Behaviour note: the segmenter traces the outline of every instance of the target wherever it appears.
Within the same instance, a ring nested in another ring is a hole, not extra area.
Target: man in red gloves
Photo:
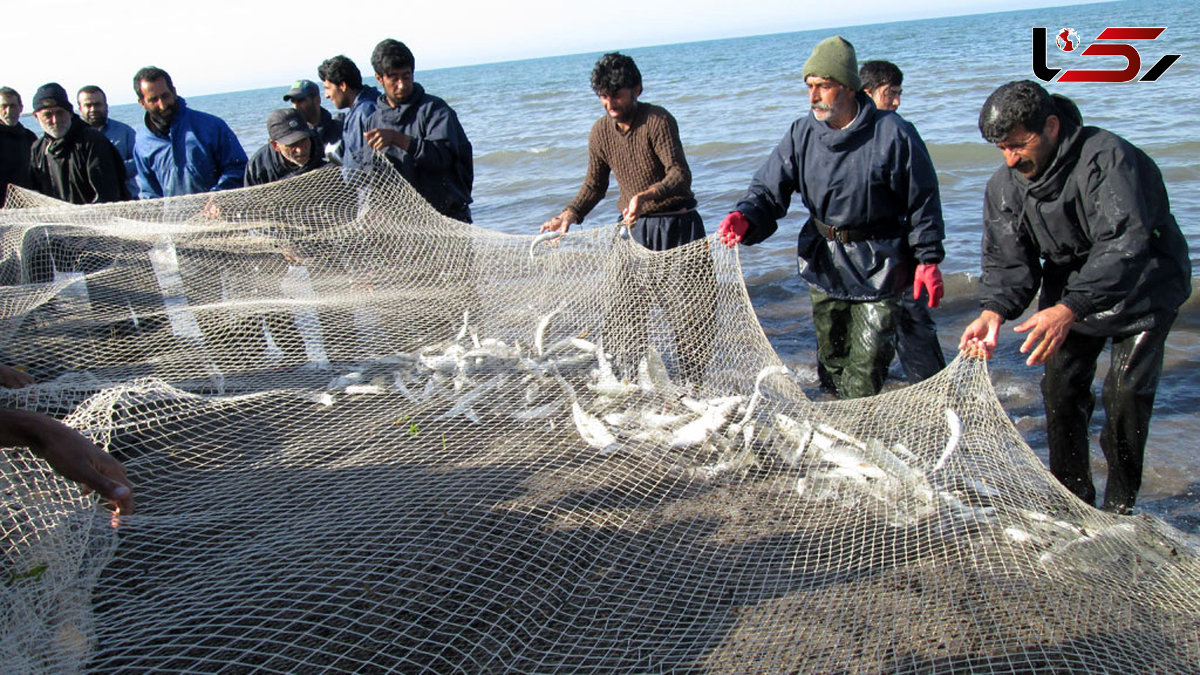
[[[879,394],[893,356],[897,298],[911,280],[915,297],[927,293],[929,307],[937,307],[944,290],[938,264],[942,261],[944,230],[936,175],[927,151],[916,129],[899,115],[878,111],[862,88],[853,46],[838,35],[819,42],[801,72],[808,87],[811,113],[797,120],[755,175],[745,196],[719,226],[719,239],[727,245],[759,243],[775,232],[778,220],[786,215],[793,194],[799,194],[810,216],[799,234],[797,251],[801,276],[810,286],[814,326],[818,341],[818,372],[822,387],[845,399]]]

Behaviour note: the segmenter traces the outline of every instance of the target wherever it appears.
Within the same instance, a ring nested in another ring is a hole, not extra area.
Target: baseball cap
[[[312,97],[318,97],[320,94],[320,89],[316,83],[310,80],[302,79],[294,82],[288,92],[284,94],[283,101],[290,101],[297,98],[301,99]]]
[[[292,145],[306,138],[311,138],[312,134],[306,121],[300,112],[291,108],[273,110],[268,117],[267,126],[270,139],[285,145]]]

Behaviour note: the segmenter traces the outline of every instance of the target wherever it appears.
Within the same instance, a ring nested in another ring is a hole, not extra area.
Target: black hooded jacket
[[[1060,303],[1072,309],[1077,319],[1071,330],[1098,336],[1129,335],[1146,330],[1173,314],[1191,292],[1191,268],[1187,244],[1171,211],[1160,169],[1147,154],[1120,137],[1097,127],[1082,126],[1077,110],[1060,102],[1059,145],[1051,165],[1033,182],[1014,169],[1004,165],[990,178],[985,197],[981,292],[981,308],[998,313],[1007,320],[1017,319],[1041,288],[1040,310]]]
[[[66,134],[59,140],[44,134],[31,148],[30,167],[31,179],[34,189],[48,196],[75,204],[86,204],[130,200],[125,178],[124,162],[116,148],[102,133],[90,127],[76,115],[72,114],[71,124]]]

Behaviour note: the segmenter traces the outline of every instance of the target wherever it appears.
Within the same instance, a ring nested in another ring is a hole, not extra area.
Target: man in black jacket
[[[45,133],[31,148],[30,165],[31,180],[35,189],[48,196],[75,204],[88,204],[129,200],[130,195],[126,186],[124,165],[118,151],[102,133],[90,127],[74,113],[66,91],[58,83],[49,83],[39,88],[33,99],[34,115]]]
[[[298,175],[323,166],[325,162],[322,156],[314,147],[314,132],[298,109],[283,108],[272,111],[268,117],[267,125],[269,137],[268,143],[258,149],[250,159],[246,167],[244,182],[247,187],[276,181]]]
[[[1029,354],[1026,365],[1046,364],[1041,386],[1046,409],[1050,470],[1068,489],[1093,506],[1096,497],[1090,470],[1088,428],[1095,401],[1091,388],[1101,350],[1112,341],[1111,363],[1102,393],[1106,419],[1099,441],[1109,466],[1103,508],[1117,512],[1130,512],[1140,488],[1144,449],[1168,332],[1191,287],[1188,247],[1171,211],[1159,167],[1141,150],[1109,131],[1082,125],[1081,115],[1071,99],[1049,94],[1036,82],[1022,81],[1002,85],[986,101],[979,117],[980,133],[1004,153],[1005,163],[989,181],[985,199],[980,316],[965,329],[959,348],[986,359],[993,354],[1001,322],[1018,318],[1040,290],[1039,310],[1013,330],[1027,334],[1019,352]]]
[[[384,88],[364,135],[367,145],[385,157],[439,213],[464,222],[471,222],[470,204],[473,179],[472,147],[453,109],[443,100],[427,93],[413,78],[415,61],[412,52],[402,42],[386,38],[375,47],[371,59],[376,78]]]
[[[34,133],[21,124],[19,120],[23,107],[19,92],[9,87],[0,87],[0,208],[4,205],[7,193],[7,187],[9,183],[26,188],[30,188],[29,165],[30,149],[37,138]]]

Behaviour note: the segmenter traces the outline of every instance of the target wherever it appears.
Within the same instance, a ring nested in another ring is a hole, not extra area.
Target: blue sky
[[[283,85],[299,77],[315,78],[316,65],[329,56],[347,54],[370,76],[369,57],[373,44],[388,36],[405,42],[416,53],[418,70],[701,40],[1029,8],[1072,3],[1029,0],[856,0],[852,2],[798,2],[794,0],[643,0],[639,2],[586,3],[558,0],[492,0],[488,2],[408,0],[280,3],[257,0],[139,3],[117,0],[101,6],[92,1],[62,0],[49,4],[63,21],[48,19],[41,7],[27,1],[6,9],[0,37],[7,58],[0,72],[0,84],[15,87],[27,101],[39,85],[57,80],[71,93],[87,83],[102,86],[113,104],[134,102],[131,78],[139,67],[155,64],[171,73],[180,94],[185,96]]]

